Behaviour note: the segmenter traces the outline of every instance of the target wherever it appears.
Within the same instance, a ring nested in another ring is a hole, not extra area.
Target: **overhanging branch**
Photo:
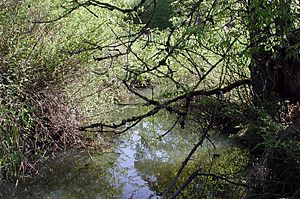
[[[74,4],[74,5],[64,11],[66,12],[61,15],[53,19],[41,21],[33,21],[33,23],[52,23],[60,20],[68,16],[76,10],[82,7],[84,8],[90,13],[96,17],[98,17],[99,16],[88,8],[90,6],[92,6],[110,10],[111,11],[117,10],[118,11],[125,14],[137,11],[146,1],[147,0],[141,0],[137,5],[132,8],[123,9],[123,8],[116,6],[112,4],[99,1],[95,0],[90,0],[83,3],[78,2],[77,0],[74,0],[69,3]]]
[[[247,85],[251,83],[251,79],[247,79],[243,80],[240,80],[222,88],[218,88],[210,90],[199,90],[184,94],[171,99],[164,102],[160,102],[150,99],[147,97],[142,95],[129,86],[126,82],[124,82],[127,89],[137,96],[145,101],[150,105],[154,105],[155,107],[148,112],[147,113],[136,116],[131,117],[123,120],[117,124],[112,124],[96,123],[85,126],[80,127],[79,130],[84,131],[85,131],[96,128],[100,128],[99,132],[104,132],[103,127],[116,129],[127,125],[133,122],[137,122],[154,115],[158,113],[159,111],[163,109],[169,111],[167,112],[175,113],[181,116],[183,116],[186,112],[173,108],[171,105],[184,99],[190,98],[192,101],[193,97],[200,96],[208,96],[224,94],[229,92],[236,88],[237,88],[243,85]],[[124,130],[120,131],[124,132]]]

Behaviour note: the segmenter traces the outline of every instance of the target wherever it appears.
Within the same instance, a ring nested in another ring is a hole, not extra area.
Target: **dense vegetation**
[[[31,11],[27,10],[29,5],[34,2],[23,3],[18,1],[5,1],[1,3],[1,34],[0,43],[1,55],[0,64],[1,75],[0,80],[1,84],[0,99],[0,115],[1,156],[0,160],[1,178],[14,178],[36,173],[36,164],[54,155],[70,143],[74,144],[79,142],[79,136],[74,131],[78,124],[78,119],[76,115],[72,113],[65,100],[63,91],[61,85],[67,82],[69,77],[75,73],[78,67],[79,61],[72,59],[66,54],[61,52],[60,42],[65,38],[60,38],[61,35],[57,35],[60,28],[58,24],[49,24],[38,26],[30,22],[34,19],[39,19],[45,17],[38,7]]]
[[[1,179],[18,178],[36,171],[35,164],[70,146],[84,145],[81,135],[85,132],[94,131],[105,132],[114,129],[115,133],[122,133],[136,126],[139,122],[164,110],[176,116],[174,127],[186,128],[191,119],[199,123],[199,139],[192,150],[179,169],[164,196],[177,197],[192,181],[210,178],[218,181],[217,186],[221,189],[232,189],[237,186],[242,188],[236,197],[260,198],[290,197],[299,196],[300,162],[299,138],[300,118],[299,102],[300,98],[300,12],[299,0],[251,0],[246,1],[200,0],[195,1],[185,0],[98,1],[94,0],[72,1],[4,0],[0,5],[1,22],[0,53],[0,87],[0,159]],[[225,175],[225,173],[209,173],[196,170],[184,181],[178,180],[193,154],[209,136],[213,130],[235,137],[239,147],[249,152],[249,161],[237,175]],[[138,99],[150,107],[142,113],[117,120],[108,117],[98,118],[99,111],[106,112],[117,111],[115,104],[124,105],[133,98]],[[144,88],[152,92],[139,92]],[[245,177],[241,180],[241,171]],[[168,129],[165,134],[171,133]]]

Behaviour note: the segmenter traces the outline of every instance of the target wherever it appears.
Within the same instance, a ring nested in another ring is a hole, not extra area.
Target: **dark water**
[[[144,121],[130,131],[120,136],[114,138],[112,142],[112,148],[107,152],[71,151],[57,160],[49,162],[45,165],[41,172],[43,178],[38,178],[27,184],[20,184],[14,194],[14,197],[8,195],[3,198],[27,198],[38,199],[83,198],[91,199],[112,198],[160,198],[161,194],[173,178],[182,162],[201,135],[199,131],[195,131],[196,127],[184,129],[175,129],[162,139],[157,139],[158,136],[162,134],[172,125],[171,121],[166,121],[162,122],[160,119]],[[206,141],[197,153],[199,157],[202,154],[213,154],[215,150],[210,142]],[[212,137],[214,143],[217,148],[227,146],[228,144],[223,137]]]

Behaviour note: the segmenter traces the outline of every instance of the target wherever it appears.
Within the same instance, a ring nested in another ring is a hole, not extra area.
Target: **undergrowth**
[[[34,1],[21,1],[5,0],[0,3],[0,86],[0,180],[14,180],[31,176],[38,173],[37,165],[44,160],[55,156],[60,152],[72,146],[80,144],[80,136],[77,130],[80,118],[74,109],[72,110],[66,102],[63,87],[76,72],[79,64],[79,61],[60,50],[59,42],[61,41],[57,32],[60,28],[55,24],[45,24],[39,25],[31,22],[32,19],[42,19],[47,17],[39,10],[32,10],[28,9]]]

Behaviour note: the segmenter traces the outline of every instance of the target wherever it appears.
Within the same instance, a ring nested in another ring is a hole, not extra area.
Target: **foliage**
[[[205,1],[135,1],[131,4],[122,5],[117,0],[111,4],[93,4],[93,1],[86,1],[82,4],[74,2],[70,10],[78,8],[107,9],[118,13],[119,21],[117,20],[109,26],[115,41],[107,45],[93,46],[102,51],[113,49],[118,52],[96,60],[105,62],[109,60],[114,64],[113,77],[121,81],[126,88],[141,99],[152,108],[133,117],[108,125],[105,120],[81,127],[82,131],[94,129],[104,131],[103,127],[114,128],[123,132],[121,128],[130,129],[142,120],[164,110],[177,114],[178,118],[174,125],[180,124],[183,128],[198,98],[204,101],[202,106],[205,111],[213,106],[212,111],[206,111],[207,117],[198,109],[202,120],[199,125],[209,123],[208,118],[223,122],[223,118],[246,117],[232,124],[237,127],[242,122],[246,123],[249,115],[241,113],[240,108],[230,104],[232,96],[244,106],[251,105],[252,96],[254,105],[261,105],[258,101],[264,101],[265,94],[284,97],[279,83],[287,83],[289,69],[294,68],[280,65],[284,59],[295,67],[299,61],[286,60],[287,57],[295,58],[296,56],[286,56],[288,45],[297,50],[298,40],[292,39],[298,30],[298,17],[299,13],[297,2],[291,1],[222,1],[209,0]],[[139,85],[146,85],[147,80],[151,82],[152,90],[152,95],[146,95],[138,89]],[[258,125],[260,133],[272,131],[273,126],[264,126],[266,122]],[[272,139],[257,134],[256,138],[264,141]],[[151,9],[156,3],[167,5],[157,9]],[[246,84],[251,84],[253,94],[247,95],[248,89]],[[280,20],[286,21],[290,20],[290,26],[279,24]],[[298,85],[297,80],[298,75],[293,75],[294,85]],[[166,12],[165,19],[160,18],[162,12]],[[264,115],[263,119],[268,120],[268,116]],[[224,108],[226,101],[230,103]],[[207,101],[209,108],[204,106]],[[284,53],[280,52],[285,47]],[[225,102],[221,99],[225,96]],[[275,134],[270,137],[276,138]]]
[[[299,49],[299,36],[299,2],[286,0],[272,2],[268,1],[253,1],[251,5],[249,5],[249,13],[246,19],[246,23],[249,29],[249,39],[253,47],[251,48],[252,58],[252,63],[250,66],[251,74],[253,78],[253,89],[260,101],[264,101],[264,99],[271,101],[279,99],[299,100],[299,81],[299,71],[296,69],[299,64],[299,59],[298,55]]]
[[[2,125],[0,134],[2,151],[0,166],[2,170],[17,172],[23,169],[24,159],[32,159],[26,156],[34,145],[33,153],[40,157],[48,153],[50,146],[69,143],[63,140],[78,124],[73,116],[78,106],[86,116],[81,130],[109,131],[113,128],[120,132],[133,128],[138,122],[163,110],[176,114],[177,118],[174,127],[178,124],[184,129],[194,107],[199,113],[198,119],[200,127],[224,127],[225,122],[232,123],[226,131],[232,133],[232,127],[249,124],[247,129],[254,134],[254,150],[278,153],[279,157],[287,156],[295,162],[293,169],[299,166],[296,149],[298,142],[284,139],[285,129],[272,117],[265,103],[269,101],[299,100],[299,37],[299,2],[291,0],[263,1],[188,0],[99,1],[89,0],[75,1],[49,1],[28,0],[23,2],[10,0],[5,0],[1,5],[1,36],[0,44],[1,84],[0,121]],[[131,103],[144,103],[150,107],[135,115],[118,121],[103,117],[103,110],[109,113],[118,108],[115,104],[126,104]],[[254,114],[243,113],[245,106],[255,105]],[[235,121],[231,118],[243,116]],[[227,188],[217,185],[220,190]],[[69,137],[71,143],[76,142]],[[247,85],[251,84],[252,91]],[[61,113],[54,116],[54,112]],[[264,158],[260,153],[262,162]]]
[[[252,123],[249,124],[248,133],[252,133],[252,139],[257,139],[251,141],[257,143],[251,148],[253,157],[258,159],[252,164],[256,165],[252,169],[250,179],[255,187],[256,193],[261,194],[265,193],[270,190],[282,195],[289,194],[294,195],[294,189],[299,186],[298,180],[299,178],[299,157],[300,152],[299,147],[299,139],[295,134],[295,128],[285,126],[277,121],[268,113],[264,110],[260,109],[255,109],[254,117]],[[273,184],[275,180],[277,183]]]
[[[211,162],[204,166],[203,170],[220,176],[226,176],[227,179],[234,179],[235,182],[242,182],[245,178],[243,171],[248,162],[248,157],[249,155],[247,151],[244,151],[238,148],[232,147],[234,148],[222,149],[217,149],[214,153],[210,155]],[[213,176],[211,177],[201,177],[201,176],[197,179],[197,183],[205,182],[203,187],[200,189],[202,193],[202,198],[240,198],[244,196],[246,189],[242,187],[225,182]],[[198,166],[203,167],[202,164]]]
[[[135,16],[133,16],[133,21],[138,24],[140,23],[147,24],[149,23],[149,28],[153,29],[157,28],[161,30],[172,27],[172,24],[170,20],[174,12],[174,10],[171,4],[175,1],[173,0],[164,0],[156,1],[147,0],[146,2],[141,9],[137,12]],[[136,0],[132,2],[133,6],[138,5],[139,1]]]
[[[58,151],[65,148],[70,143],[76,143],[75,138],[78,137],[74,130],[78,125],[77,120],[72,114],[64,100],[64,94],[59,85],[66,82],[71,75],[76,71],[76,60],[61,51],[61,35],[59,35],[60,24],[47,24],[41,25],[30,23],[35,19],[42,19],[47,16],[38,9],[42,8],[46,10],[48,4],[39,4],[35,1],[28,1],[24,2],[7,0],[1,3],[1,25],[0,50],[1,54],[0,65],[0,69],[1,73],[0,82],[1,89],[0,94],[0,121],[1,125],[0,132],[0,161],[1,179],[17,179],[35,173],[37,163],[52,156]],[[37,7],[30,9],[32,4]]]

